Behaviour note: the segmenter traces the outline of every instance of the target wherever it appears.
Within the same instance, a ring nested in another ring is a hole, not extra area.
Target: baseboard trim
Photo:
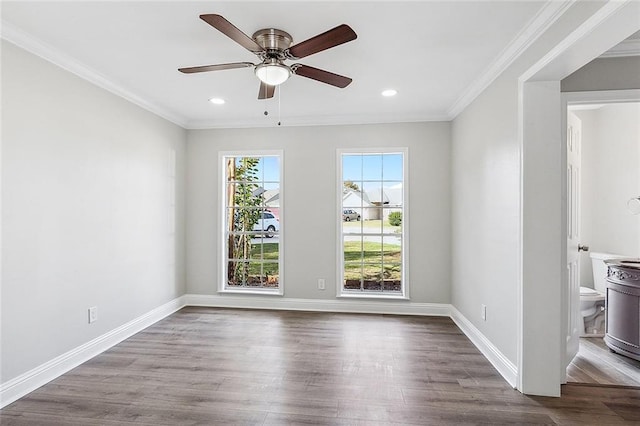
[[[0,408],[4,407],[83,363],[171,314],[184,307],[184,295],[164,304],[141,316],[59,356],[23,374],[0,385]]]
[[[511,386],[515,388],[517,381],[517,368],[468,320],[453,305],[434,303],[418,303],[407,301],[352,299],[306,299],[265,297],[250,295],[211,295],[185,294],[129,322],[0,385],[0,408],[4,407],[117,344],[186,306],[306,311],[431,316],[443,316],[450,317],[462,331],[491,363]]]
[[[463,315],[453,306],[451,308],[451,318],[456,324],[471,341],[498,371],[509,384],[515,389],[517,385],[517,379],[518,373],[517,366],[513,363],[496,347]]]
[[[407,301],[352,299],[336,299],[332,300],[322,299],[309,299],[265,297],[250,295],[208,295],[188,294],[184,296],[186,306],[219,307],[253,309],[284,310],[353,313],[362,313],[408,315],[441,316],[450,316],[451,305],[434,303],[418,303]]]

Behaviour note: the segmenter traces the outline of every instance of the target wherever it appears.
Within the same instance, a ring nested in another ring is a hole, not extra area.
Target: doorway
[[[560,92],[560,81],[638,30],[637,18],[640,7],[639,2],[608,2],[590,18],[570,34],[551,51],[518,77],[518,130],[520,150],[520,238],[517,317],[517,389],[524,393],[545,396],[561,396],[561,383],[566,381],[566,364],[563,356],[566,352],[566,327],[568,300],[565,288],[567,241],[566,235],[565,180],[566,153],[562,141],[564,113],[567,109]],[[607,84],[589,90],[608,90]],[[635,99],[640,101],[640,90],[636,90]],[[614,90],[623,96],[626,90]]]
[[[640,196],[640,123],[640,102],[621,102],[611,98],[607,103],[601,100],[595,103],[568,104],[568,126],[578,127],[574,143],[578,145],[579,180],[576,184],[579,193],[576,214],[579,244],[583,249],[574,256],[577,260],[579,286],[594,289],[602,294],[606,294],[606,284],[601,259],[613,256],[640,258],[640,216],[627,207],[627,202]],[[603,342],[604,326],[604,312],[600,312],[600,306],[604,307],[604,301],[583,304],[578,321],[579,335],[577,353],[567,367],[567,382],[604,385],[640,387],[640,362],[611,352]],[[571,156],[568,156],[568,170],[573,167]]]

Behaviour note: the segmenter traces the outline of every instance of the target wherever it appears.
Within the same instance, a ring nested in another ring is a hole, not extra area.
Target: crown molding
[[[484,72],[481,76],[469,85],[449,109],[447,113],[448,119],[452,120],[468,106],[501,74],[519,57],[555,22],[563,15],[576,0],[570,0],[566,1],[551,1],[547,2],[519,33],[507,46]]]
[[[26,33],[14,25],[2,20],[0,22],[1,34],[1,38],[72,73],[85,80],[120,97],[177,125],[184,128],[186,127],[186,120],[148,101],[128,90],[110,80],[95,70],[61,52],[50,45]]]
[[[606,46],[607,43],[631,27],[636,28],[638,19],[634,20],[638,13],[640,3],[630,0],[622,0],[618,1],[609,1],[546,54],[518,78],[519,84],[529,81],[557,80],[557,76],[561,74],[557,68],[559,67],[570,73],[595,58],[583,50],[587,49],[590,52],[596,42],[603,50],[611,45]],[[610,19],[616,19],[617,27],[609,26],[609,34],[605,39],[592,37],[594,30]],[[566,52],[573,50],[571,54]]]
[[[629,39],[623,41],[617,45],[613,47],[598,57],[602,58],[623,57],[636,56],[640,56],[640,39]]]

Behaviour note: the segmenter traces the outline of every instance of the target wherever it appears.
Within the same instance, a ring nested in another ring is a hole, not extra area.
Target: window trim
[[[218,293],[233,294],[243,294],[284,296],[284,239],[285,220],[284,201],[285,197],[284,182],[284,150],[235,150],[233,151],[218,151],[219,180],[218,185],[218,196],[217,211],[219,216],[216,233],[218,240],[218,252],[217,256],[218,272]],[[225,230],[227,225],[226,220],[225,206],[226,198],[226,168],[223,164],[224,159],[231,156],[236,157],[247,157],[274,156],[279,158],[279,219],[280,223],[279,238],[279,253],[278,266],[279,276],[277,289],[263,288],[244,288],[228,287],[226,279],[226,270],[227,266],[226,257],[226,236]]]
[[[339,148],[336,152],[337,175],[336,180],[336,249],[337,268],[336,275],[336,298],[354,298],[377,299],[410,300],[409,265],[409,214],[409,151],[408,147],[394,147],[387,146],[375,148]],[[342,155],[347,154],[376,154],[374,153],[387,154],[402,154],[403,175],[402,173],[403,185],[402,236],[401,273],[402,291],[398,294],[379,292],[381,293],[350,292],[344,290],[343,282],[344,262],[342,224],[342,207],[343,166]]]

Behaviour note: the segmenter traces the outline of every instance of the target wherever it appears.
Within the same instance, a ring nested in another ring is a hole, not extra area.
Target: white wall
[[[409,277],[411,300],[415,302],[450,303],[450,128],[449,123],[404,124],[212,130],[189,130],[187,150],[187,268],[188,293],[216,294],[218,282],[217,264],[218,250],[217,238],[219,177],[218,151],[241,150],[284,149],[285,232],[284,239],[285,279],[284,298],[291,298],[335,300],[336,260],[336,223],[337,201],[336,152],[337,148],[372,147],[408,147],[410,240]],[[317,278],[326,278],[326,291],[317,290]]]
[[[5,382],[138,317],[184,293],[184,161],[186,134],[184,130],[9,43],[2,42],[2,219],[1,382]],[[176,234],[169,234],[169,161],[171,149],[177,152]],[[98,321],[88,325],[87,307],[98,306]]]
[[[519,209],[519,153],[515,135],[515,123],[506,117],[518,108],[513,88],[503,82],[493,86],[491,92],[485,94],[454,120],[452,128],[452,171],[453,175],[452,188],[453,229],[452,234],[452,304],[499,348],[514,364],[516,359],[516,285],[518,273]],[[487,322],[481,321],[481,304],[487,305]],[[501,115],[506,119],[501,124],[495,121]]]
[[[520,201],[523,194],[520,186],[522,173],[519,134],[519,77],[602,6],[602,2],[576,2],[535,42],[474,100],[452,123],[452,303],[514,365],[518,364],[519,290],[522,268],[520,261],[521,245]],[[526,313],[526,319],[532,323],[523,327],[528,330],[536,328],[541,335],[547,333],[550,346],[559,346],[559,324],[555,324],[555,318],[542,312]],[[532,299],[546,298],[544,287],[540,286],[538,295],[533,293],[522,295]],[[481,304],[487,305],[487,319],[483,322],[481,315]],[[527,392],[537,393],[541,390],[533,385]],[[553,325],[554,329],[545,329],[545,321]],[[559,246],[548,248],[557,252]],[[559,306],[554,306],[553,312],[559,311]],[[531,352],[531,360],[538,356]],[[537,367],[545,368],[543,363]]]
[[[617,90],[634,89],[640,87],[640,56],[601,58],[595,59],[565,78],[561,82],[561,92],[572,92],[602,90]]]
[[[630,198],[640,196],[640,103],[625,103],[606,105],[594,110],[573,111],[582,121],[582,138],[581,227],[583,244],[589,245],[592,252],[605,252],[640,257],[640,215],[632,215],[627,208],[627,202]],[[593,287],[592,267],[588,252],[581,255],[581,284]]]

